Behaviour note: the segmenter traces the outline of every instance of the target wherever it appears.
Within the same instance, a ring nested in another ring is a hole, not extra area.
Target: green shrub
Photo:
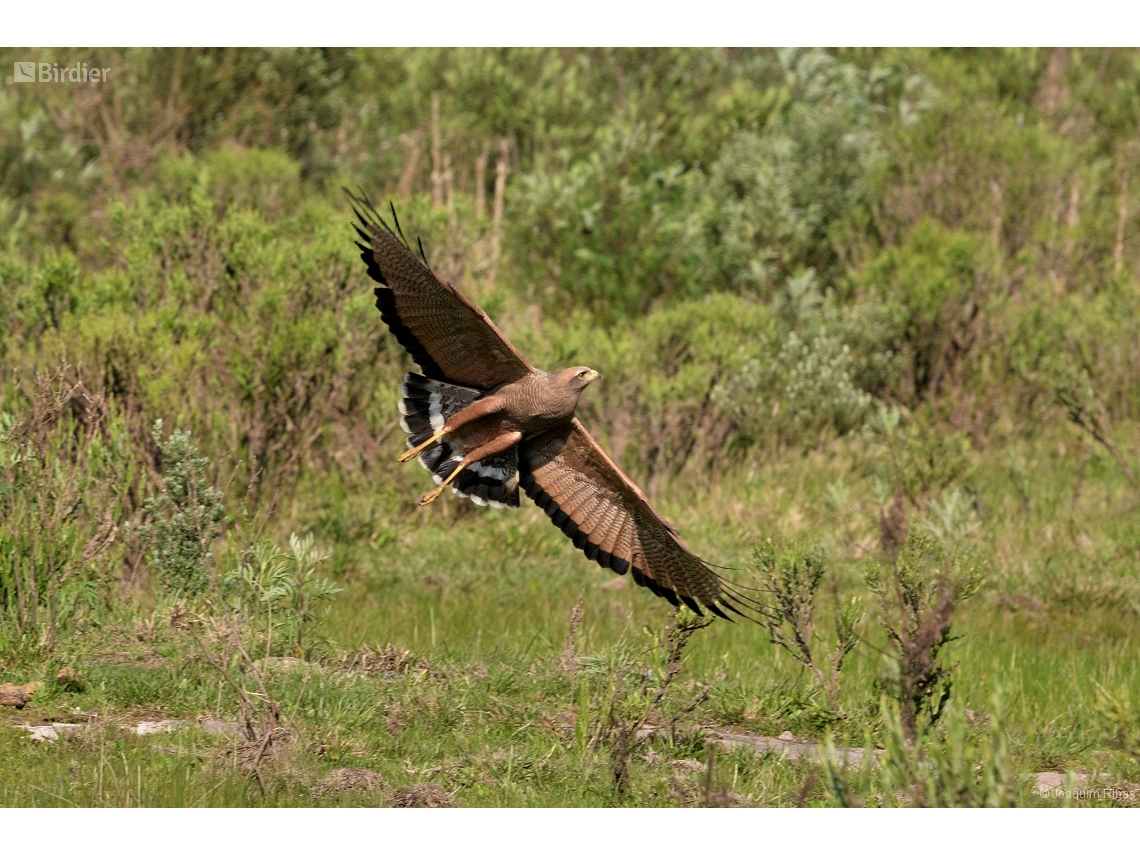
[[[841,604],[836,593],[835,644],[820,640],[815,618],[821,586],[829,568],[822,548],[798,545],[777,547],[770,539],[754,550],[753,559],[761,600],[760,613],[773,643],[779,646],[811,672],[818,685],[824,692],[832,715],[838,715],[839,678],[846,659],[858,643],[858,626],[862,620],[859,598],[853,598]]]
[[[219,211],[230,209],[255,209],[270,220],[294,210],[301,200],[302,190],[299,164],[284,152],[276,149],[242,149],[231,145],[198,158],[185,154],[163,158],[156,166],[156,186],[164,199],[182,204],[188,203],[194,193],[203,190],[213,198]]]
[[[894,327],[883,348],[900,354],[902,373],[893,392],[903,400],[914,401],[935,396],[943,385],[954,380],[963,360],[971,355],[979,339],[980,317],[991,294],[995,277],[993,245],[978,237],[946,228],[926,219],[917,225],[901,246],[887,248],[857,275],[858,288],[875,291],[891,310]]]
[[[972,453],[974,447],[969,435],[962,431],[949,429],[934,422],[929,414],[907,418],[904,424],[899,408],[880,405],[864,427],[863,439],[870,447],[869,463],[890,482],[889,488],[899,488],[914,508],[921,509],[931,497],[952,486],[968,480],[975,467]],[[885,480],[882,488],[889,489]]]
[[[512,240],[520,249],[515,256],[524,278],[537,288],[532,295],[560,312],[583,306],[605,321],[642,314],[662,298],[697,296],[706,289],[707,273],[703,268],[702,208],[693,189],[701,178],[682,164],[664,160],[660,152],[661,132],[642,120],[600,127],[589,147],[588,159],[564,162],[558,169],[539,170],[524,176],[512,195],[514,232]]]
[[[953,640],[951,624],[956,609],[979,589],[983,573],[983,563],[973,550],[954,548],[956,541],[944,544],[929,533],[912,527],[894,561],[890,564],[874,563],[865,572],[865,583],[878,601],[880,622],[887,635],[889,654],[884,656],[883,684],[888,695],[896,701],[907,738],[913,740],[929,726],[937,722],[951,696],[951,673],[954,667],[945,663],[944,647]],[[959,538],[963,533],[962,504],[957,499],[941,507],[942,513],[934,529],[951,538]]]
[[[268,656],[276,650],[293,657],[305,654],[306,629],[322,615],[322,604],[332,599],[340,590],[330,582],[315,575],[318,565],[329,558],[318,550],[311,534],[299,538],[295,533],[290,535],[288,552],[284,552],[271,542],[260,542],[248,548],[237,568],[226,576],[222,583],[222,590],[230,599],[236,611],[241,613],[257,635],[252,643],[261,645]]]
[[[136,473],[136,459],[123,417],[112,411],[104,394],[89,391],[71,367],[62,366],[53,373],[39,372],[19,397],[20,411],[0,409],[0,610],[12,616],[21,631],[45,628],[44,640],[52,640],[58,627],[82,606],[99,613],[106,602],[107,590],[120,549],[116,546],[117,534],[131,513],[129,493]]]
[[[803,267],[813,267],[828,280],[836,272],[843,229],[871,200],[870,178],[883,157],[870,96],[869,73],[820,51],[784,51],[780,56],[787,94],[783,109],[775,114],[762,130],[743,130],[727,141],[710,170],[708,189],[710,220],[721,288],[725,285],[768,295],[784,277]]]
[[[823,756],[830,793],[844,807],[865,806],[855,790],[875,792],[878,806],[907,807],[1011,807],[1017,804],[1017,780],[1010,761],[1008,739],[998,706],[991,710],[988,740],[980,745],[970,739],[969,728],[963,713],[955,708],[947,717],[946,728],[916,743],[909,738],[896,705],[884,696],[881,700],[881,711],[886,733],[885,746],[875,768],[869,758],[856,778],[840,766],[833,743],[829,740]]]
[[[162,450],[163,489],[159,494],[144,501],[142,510],[154,520],[139,528],[139,536],[148,549],[150,566],[165,589],[177,595],[192,595],[204,592],[209,584],[213,560],[212,545],[220,535],[225,513],[220,492],[212,486],[206,473],[209,459],[200,456],[187,431],[176,429],[163,441],[163,420],[157,420],[152,429],[152,439]]]
[[[813,442],[829,431],[841,435],[861,425],[872,398],[855,384],[859,366],[850,346],[842,340],[844,328],[830,292],[826,301],[821,295],[815,273],[810,269],[787,280],[785,291],[776,302],[776,310],[787,327],[786,337],[778,352],[747,359],[736,373],[715,388],[714,401],[731,415],[746,437],[774,436],[787,441]],[[887,361],[872,352],[862,362],[883,364]]]
[[[575,364],[588,364],[605,375],[580,401],[579,412],[585,424],[608,444],[623,467],[652,481],[673,476],[683,469],[704,470],[718,457],[724,462],[734,459],[738,437],[729,415],[715,402],[716,387],[751,357],[771,351],[776,324],[768,306],[731,294],[713,294],[701,299],[680,302],[638,319],[619,322],[608,328],[594,326],[589,313],[546,319],[539,330],[523,324],[510,329],[510,337],[533,364],[548,370]]]
[[[763,435],[769,427],[777,435],[792,439],[807,435],[815,438],[823,427],[833,428],[840,435],[859,425],[870,403],[870,396],[855,388],[850,377],[850,352],[826,336],[819,336],[807,344],[792,332],[773,365],[766,368],[762,360],[750,359],[726,385],[717,387],[716,403],[732,415],[738,424],[751,436]]]

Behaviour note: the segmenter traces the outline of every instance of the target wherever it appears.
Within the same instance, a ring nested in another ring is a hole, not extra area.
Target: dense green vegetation
[[[1068,783],[1117,793],[1079,804],[1130,804],[1140,797],[1140,222],[1140,52],[1123,50],[222,50],[0,51],[0,69],[22,59],[112,68],[108,84],[2,84],[0,106],[0,683],[46,683],[23,709],[0,715],[3,804],[365,804],[431,801],[414,786],[436,784],[460,805],[853,804],[1064,804],[1035,792],[1034,774],[1072,773]],[[342,184],[396,204],[405,233],[421,236],[433,268],[478,301],[536,366],[592,365],[605,375],[582,399],[581,418],[701,554],[765,593],[764,626],[702,626],[585,561],[532,505],[516,513],[485,511],[449,498],[419,510],[424,471],[398,465],[397,384],[410,362],[381,324],[352,236]],[[701,729],[883,749],[864,765],[706,747]],[[132,736],[119,724],[203,716],[243,722],[236,736],[193,726],[162,736]],[[84,723],[80,739],[35,744],[11,724]],[[345,766],[382,773],[385,787],[320,784]],[[83,680],[54,682],[65,665]]]

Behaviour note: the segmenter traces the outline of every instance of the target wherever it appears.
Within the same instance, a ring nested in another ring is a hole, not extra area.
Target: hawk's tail
[[[442,429],[447,419],[464,409],[483,395],[480,391],[434,380],[415,373],[407,373],[400,391],[403,397],[400,401],[401,426],[408,434],[407,447],[414,448]],[[456,495],[469,498],[478,505],[519,507],[517,449],[513,447],[500,455],[482,460],[460,473],[451,485]],[[451,445],[446,437],[429,446],[418,455],[419,462],[431,473],[436,484],[441,484],[463,460],[463,452]]]

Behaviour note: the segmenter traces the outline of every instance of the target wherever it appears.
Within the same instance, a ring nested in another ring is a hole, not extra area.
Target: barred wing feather
[[[716,573],[682,543],[674,527],[658,513],[643,492],[622,472],[576,418],[571,423],[524,441],[519,451],[520,486],[589,559],[620,574],[630,573],[635,582],[676,605],[682,602],[699,614],[703,608],[725,618],[724,609],[750,619],[757,607],[754,600]]]

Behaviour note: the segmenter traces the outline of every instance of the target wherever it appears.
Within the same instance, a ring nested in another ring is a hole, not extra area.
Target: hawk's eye
[[[580,378],[583,378],[587,376],[587,372],[585,371],[580,371],[577,376]]]

